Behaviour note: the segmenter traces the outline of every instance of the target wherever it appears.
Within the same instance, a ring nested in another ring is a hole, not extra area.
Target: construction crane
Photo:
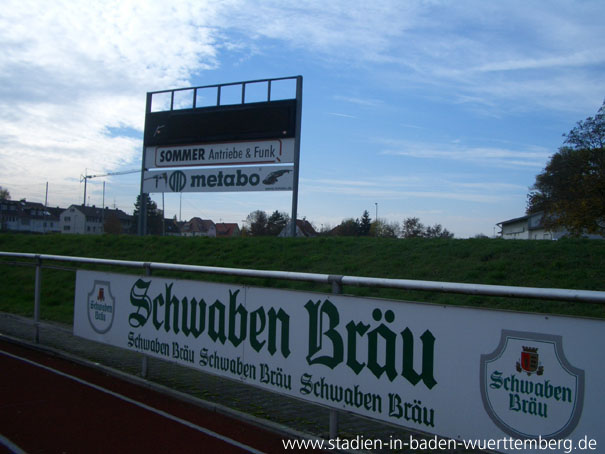
[[[112,176],[123,175],[127,174],[140,173],[142,170],[126,170],[126,171],[107,173],[106,174],[92,175],[85,174],[80,176],[80,182],[84,181],[84,198],[83,205],[86,206],[87,181],[88,179],[101,177]]]

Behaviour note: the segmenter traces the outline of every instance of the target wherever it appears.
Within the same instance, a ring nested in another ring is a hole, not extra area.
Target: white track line
[[[263,452],[232,439],[173,415],[145,404],[123,395],[84,380],[74,376],[33,361],[2,350],[0,350],[1,354],[24,362],[51,372],[107,394],[134,405],[181,424],[204,434],[220,440],[224,442],[245,450],[254,454],[264,454]]]
[[[0,434],[0,446],[3,446],[7,448],[10,452],[10,454],[28,454],[18,446],[12,442],[12,441]]]

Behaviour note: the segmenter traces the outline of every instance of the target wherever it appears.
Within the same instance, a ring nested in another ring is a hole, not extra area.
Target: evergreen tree
[[[371,219],[367,210],[365,210],[360,221],[358,221],[359,228],[359,232],[358,232],[360,236],[367,236],[370,234],[371,224],[372,226]]]
[[[277,210],[272,213],[272,214],[267,221],[267,234],[271,236],[275,236],[279,235],[289,222],[290,218],[288,214]]]
[[[146,218],[146,222],[147,226],[145,234],[162,235],[163,211],[159,210],[156,203],[149,198],[148,194],[145,194]],[[134,211],[133,215],[135,220],[136,232],[139,232],[139,228],[141,204],[141,196],[138,194],[134,206]]]

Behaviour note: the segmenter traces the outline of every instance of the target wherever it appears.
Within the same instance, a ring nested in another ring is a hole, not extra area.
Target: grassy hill
[[[0,251],[8,251],[229,267],[439,281],[570,289],[605,290],[605,241],[576,240],[550,241],[510,241],[486,239],[444,240],[396,240],[392,239],[328,237],[308,239],[258,238],[238,238],[230,239],[163,237],[47,235],[0,234]],[[345,287],[344,292],[350,294],[451,304],[479,306],[550,313],[557,313],[605,318],[605,307],[597,304],[582,304],[420,292],[406,292],[388,289]],[[56,264],[73,270],[45,269],[43,273],[42,318],[71,323],[75,280],[72,264]],[[34,270],[30,267],[8,265],[12,260],[0,259],[2,274],[0,289],[0,311],[31,315],[33,311]],[[329,292],[328,286],[261,279],[244,279],[244,284]],[[178,274],[183,278],[203,280],[241,282],[235,278]],[[133,273],[139,271],[120,269],[115,271]],[[176,273],[163,273],[175,277]]]

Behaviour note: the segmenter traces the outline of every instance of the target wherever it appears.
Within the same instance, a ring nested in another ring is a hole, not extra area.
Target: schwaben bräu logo
[[[110,287],[110,283],[106,281],[95,281],[93,287],[87,296],[87,312],[89,321],[94,331],[100,334],[106,333],[111,327],[114,319],[115,309],[115,299],[111,293]]]
[[[484,407],[493,422],[507,434],[520,438],[564,438],[572,432],[578,423],[582,412],[584,395],[584,371],[571,365],[563,351],[563,337],[554,335],[503,330],[498,347],[490,354],[481,355],[480,375],[481,393]]]
[[[391,329],[396,320],[395,313],[390,310],[372,309],[372,320],[379,325],[352,320],[342,320],[338,309],[329,299],[315,301],[309,300],[304,306],[308,315],[308,347],[306,361],[309,366],[319,364],[332,369],[345,366],[358,376],[366,367],[377,380],[384,376],[391,382],[401,378],[415,386],[422,383],[430,390],[436,386],[437,382],[434,376],[435,350],[435,338],[430,330],[425,330],[420,337],[422,352],[420,373],[414,367],[414,336],[410,328],[406,327],[398,333]],[[323,376],[317,377],[309,372],[302,375],[300,381],[300,393],[305,396],[310,395],[333,404],[339,404],[343,401],[349,406],[366,409],[378,413],[382,412],[383,398],[378,394],[361,392],[357,385],[345,388],[337,384],[327,382]],[[419,400],[408,401],[404,394],[392,392],[388,394],[388,417],[428,427],[435,427],[435,410],[425,405]],[[366,351],[368,356],[359,354],[360,351]]]
[[[173,333],[196,339],[205,334],[213,343],[231,344],[235,348],[245,341],[257,352],[267,350],[273,357],[276,353],[286,359],[290,354],[289,332],[290,328],[290,316],[282,309],[276,310],[272,307],[267,311],[261,307],[250,313],[238,300],[240,290],[229,291],[227,304],[217,299],[210,304],[203,299],[179,297],[173,293],[173,283],[165,285],[164,292],[156,295],[149,295],[149,290],[152,282],[138,279],[130,290],[130,304],[137,309],[129,314],[129,325],[133,328],[144,327],[149,321],[157,332]],[[185,356],[189,359],[188,352]]]
[[[149,295],[152,282],[138,279],[130,290],[130,303],[136,309],[128,315],[131,328],[139,328],[151,322],[156,331],[183,335],[196,338],[205,333],[214,343],[229,344],[235,347],[246,341],[257,353],[266,348],[271,355],[278,353],[286,359],[290,354],[290,316],[282,309],[276,310],[272,306],[268,311],[262,306],[250,313],[238,300],[241,290],[229,290],[228,304],[217,299],[210,305],[203,299],[180,297],[172,292],[174,283],[166,284],[163,293]],[[428,329],[420,337],[422,345],[421,373],[414,369],[414,337],[410,329],[406,328],[399,333],[402,343],[398,342],[398,335],[382,322],[373,329],[371,325],[351,320],[346,325],[346,330],[342,330],[340,315],[336,306],[327,299],[314,302],[310,300],[304,306],[308,315],[308,347],[306,360],[309,365],[321,364],[331,369],[343,364],[357,374],[367,367],[377,379],[384,375],[392,382],[400,375],[413,385],[423,382],[429,390],[437,384],[434,375],[434,350],[435,338]],[[386,310],[383,320],[392,324],[395,319],[394,311]],[[373,309],[372,318],[379,323],[383,317],[381,309]],[[368,357],[359,358],[358,350],[363,342]],[[277,343],[278,331],[282,340]]]
[[[358,385],[345,386],[337,380],[332,381],[322,371],[339,369],[357,375],[364,371],[379,379],[425,387],[431,391],[437,384],[434,372],[436,339],[430,330],[425,330],[417,339],[410,328],[397,323],[395,311],[374,308],[368,320],[355,320],[343,316],[338,307],[328,299],[308,300],[304,307],[306,317],[296,321],[306,327],[305,339],[291,339],[291,316],[283,308],[275,309],[268,302],[253,310],[246,307],[245,293],[238,289],[225,288],[224,298],[214,296],[206,301],[202,295],[192,297],[181,294],[177,283],[163,283],[159,292],[152,281],[141,278],[134,283],[130,290],[129,347],[197,364],[202,367],[242,376],[242,372],[248,378],[292,391],[299,384],[298,392],[303,396],[311,396],[324,403],[365,409],[379,414],[385,412],[391,418],[430,427],[435,427],[435,410],[419,399],[411,399],[404,393],[391,392],[386,395],[371,392]],[[304,350],[298,352],[305,365],[298,378],[289,374],[283,361],[273,363],[275,374],[266,373],[264,364],[255,363],[253,352],[261,353],[267,352],[277,361],[290,358],[292,345],[300,346]],[[248,353],[245,358],[229,358],[223,346],[236,348],[241,345]],[[180,338],[177,349],[174,334]],[[200,349],[195,348],[195,344],[204,346]]]

